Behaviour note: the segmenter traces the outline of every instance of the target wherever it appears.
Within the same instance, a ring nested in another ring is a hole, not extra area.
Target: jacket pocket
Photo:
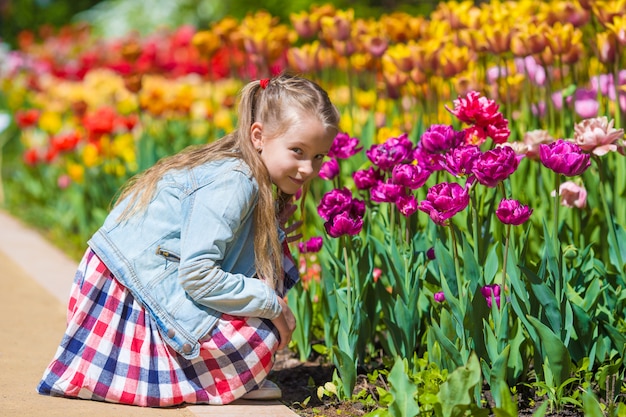
[[[156,254],[163,257],[164,258],[169,261],[180,263],[180,255],[174,253],[168,250],[163,248],[159,245],[156,250]]]

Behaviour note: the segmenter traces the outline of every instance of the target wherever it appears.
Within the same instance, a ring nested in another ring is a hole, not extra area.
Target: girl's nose
[[[303,176],[307,177],[313,174],[314,172],[314,167],[312,162],[307,160],[308,161],[302,161],[299,167],[299,171]]]

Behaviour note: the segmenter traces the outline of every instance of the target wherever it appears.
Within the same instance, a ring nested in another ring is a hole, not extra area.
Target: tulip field
[[[291,247],[301,271],[301,280],[287,297],[298,323],[290,348],[302,362],[317,355],[334,365],[334,377],[315,392],[323,400],[361,403],[366,416],[517,416],[520,392],[533,392],[533,415],[626,416],[626,151],[626,0],[530,1],[442,1],[429,16],[415,16],[401,11],[367,19],[328,4],[310,7],[283,22],[266,12],[251,13],[243,19],[224,18],[205,28],[182,27],[161,30],[149,35],[127,34],[115,39],[100,39],[86,25],[76,24],[54,31],[20,34],[17,48],[0,47],[0,206],[38,227],[72,256],[80,256],[90,235],[100,226],[120,186],[133,175],[186,146],[216,140],[234,128],[238,90],[249,81],[289,71],[313,79],[325,88],[342,114],[341,128],[319,175],[304,197],[299,195],[297,216],[304,219],[303,240]],[[366,378],[377,389],[359,390],[359,378]]]

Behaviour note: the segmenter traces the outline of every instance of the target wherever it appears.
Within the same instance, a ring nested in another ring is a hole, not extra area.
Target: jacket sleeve
[[[222,269],[221,262],[224,258],[227,245],[240,231],[252,213],[258,199],[257,184],[244,173],[235,170],[221,176],[205,186],[201,187],[183,199],[183,213],[188,213],[187,217],[182,219],[181,236],[181,259],[179,269],[179,280],[188,295],[196,302],[221,312],[237,315],[274,319],[280,314],[281,309],[277,296],[273,290],[259,279],[229,272]]]

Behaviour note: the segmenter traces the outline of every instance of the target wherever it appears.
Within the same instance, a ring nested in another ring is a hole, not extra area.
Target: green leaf
[[[388,380],[391,386],[390,391],[394,398],[393,402],[389,405],[389,412],[392,417],[412,417],[418,415],[420,411],[416,398],[418,392],[417,387],[409,378],[407,370],[408,364],[408,360],[397,357],[393,366],[389,374]]]
[[[481,382],[481,373],[479,361],[475,354],[471,354],[467,364],[458,368],[449,375],[447,380],[441,384],[438,396],[441,406],[442,416],[451,416],[458,415],[454,412],[455,407],[471,406],[473,397],[470,391]]]
[[[527,318],[536,330],[539,336],[540,341],[534,341],[537,346],[538,343],[544,360],[547,358],[551,372],[555,380],[553,385],[559,386],[570,376],[571,370],[571,359],[568,350],[560,339],[549,328],[534,317],[528,316]]]
[[[507,397],[510,401],[510,392],[508,391],[507,378],[507,367],[510,349],[510,345],[507,345],[493,363],[489,381],[494,400],[497,407],[503,407]],[[505,398],[502,397],[503,390],[505,393]]]
[[[585,390],[582,395],[583,409],[585,417],[605,417],[600,404],[597,399],[590,390]]]
[[[541,417],[545,416],[549,404],[546,400],[546,402],[542,403],[533,414],[533,417]]]

